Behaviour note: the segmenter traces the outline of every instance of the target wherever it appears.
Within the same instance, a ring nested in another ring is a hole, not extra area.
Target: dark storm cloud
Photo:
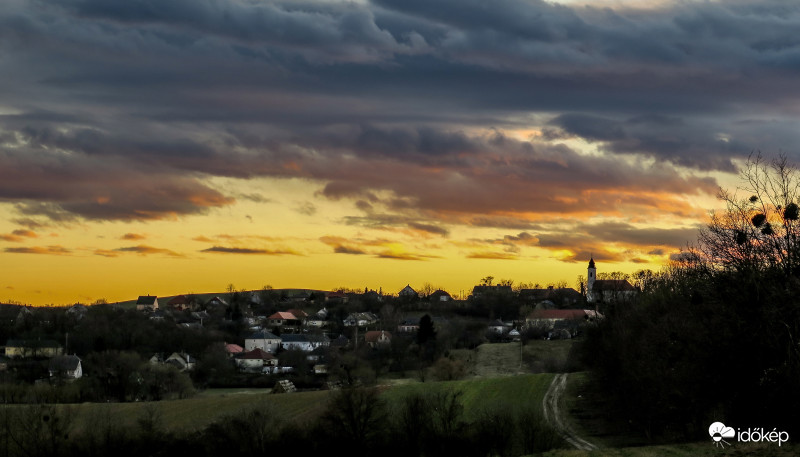
[[[716,182],[678,169],[734,171],[733,159],[744,157],[752,150],[786,150],[798,142],[796,77],[800,66],[800,6],[779,1],[682,3],[645,10],[563,6],[540,1],[382,0],[370,3],[299,1],[248,2],[213,0],[111,2],[100,0],[38,1],[9,0],[0,12],[0,73],[0,201],[13,203],[20,214],[56,220],[143,220],[194,214],[234,203],[234,199],[207,184],[207,177],[298,177],[319,183],[326,198],[354,198],[362,212],[394,211],[405,215],[405,228],[445,234],[439,222],[530,228],[517,213],[614,213],[626,208],[655,208],[685,216],[691,209],[665,194],[690,195],[715,192]],[[559,143],[579,137],[598,147],[604,156],[581,154]],[[504,130],[542,130],[529,141],[506,138]],[[258,193],[241,197],[259,202]]]
[[[374,213],[370,211],[367,215],[361,216],[346,216],[343,220],[344,223],[350,225],[358,225],[377,229],[392,230],[390,229],[399,230],[409,229],[416,234],[429,235],[438,235],[444,237],[449,236],[449,230],[444,227],[424,222],[413,217],[400,214],[396,214]]]
[[[74,222],[78,216],[92,220],[118,219],[123,220],[141,220],[156,219],[184,214],[201,213],[210,208],[230,204],[234,200],[206,186],[191,174],[166,171],[161,167],[152,167],[138,161],[142,157],[133,153],[131,158],[122,154],[103,160],[97,160],[49,128],[43,128],[36,135],[26,132],[14,132],[19,141],[10,148],[0,149],[0,201],[15,202],[15,210],[21,214],[43,216],[55,222]]]
[[[647,246],[660,245],[674,247],[678,247],[685,246],[688,242],[697,238],[698,231],[700,227],[674,228],[667,229],[646,227],[639,227],[629,224],[618,222],[604,222],[606,223],[594,224],[584,226],[585,231],[598,237],[605,240],[612,240],[639,246]]]
[[[492,30],[524,39],[549,42],[573,38],[587,37],[587,26],[570,8],[538,0],[529,1],[499,0],[488,4],[480,0],[441,0],[437,1],[411,0],[376,0],[372,3],[445,24],[457,30]]]
[[[10,253],[31,254],[60,255],[70,255],[72,251],[62,246],[55,245],[55,246],[16,247],[10,247],[4,248],[4,252]]]
[[[367,253],[357,248],[353,248],[346,246],[342,245],[339,245],[334,247],[334,252],[337,253],[356,255],[362,255]]]
[[[447,236],[450,231],[445,228],[439,226],[428,224],[415,222],[411,222],[407,225],[412,229],[433,234],[443,236]]]
[[[467,254],[466,258],[473,259],[481,259],[504,260],[516,260],[519,258],[517,255],[504,252],[476,252]]]
[[[0,166],[0,200],[15,202],[15,210],[25,216],[44,216],[53,221],[62,222],[76,221],[76,216],[91,220],[150,220],[179,215],[205,212],[209,208],[230,204],[233,200],[187,176],[169,176],[167,182],[157,180],[164,175],[160,173],[137,173],[123,167],[118,169],[86,170],[75,169],[66,164],[62,167],[43,166],[37,169],[27,166]],[[7,163],[0,158],[0,163]]]
[[[20,225],[29,229],[40,229],[50,227],[50,224],[35,220],[31,218],[16,218],[10,220],[15,224]]]
[[[388,251],[384,251],[375,255],[375,257],[385,259],[402,260],[421,261],[425,261],[430,259],[437,258],[436,256],[423,255],[408,253],[400,253]]]
[[[474,139],[482,144],[484,154],[463,159],[461,166],[420,168],[409,162],[404,163],[365,161],[360,166],[326,162],[324,170],[309,166],[307,172],[330,180],[321,194],[333,199],[374,197],[372,204],[382,203],[394,211],[406,212],[414,210],[463,215],[482,214],[484,219],[488,215],[507,215],[512,212],[563,213],[614,213],[624,208],[661,208],[668,213],[687,216],[691,209],[683,202],[656,194],[662,192],[681,194],[714,193],[718,187],[713,179],[684,176],[668,165],[653,168],[646,164],[620,162],[612,157],[586,157],[564,146],[554,147],[544,144],[526,142],[500,137],[495,132],[487,139]],[[351,222],[381,222],[373,216],[347,218]],[[372,192],[377,189],[390,190],[395,197],[378,197]],[[584,189],[594,189],[591,195]]]
[[[567,234],[555,232],[537,234],[538,244],[543,247],[567,247],[580,245],[601,240],[640,247],[665,246],[679,248],[686,245],[689,241],[697,238],[698,227],[670,229],[664,229],[644,227],[638,227],[631,224],[616,222],[607,222],[598,224],[578,224],[573,226]]]
[[[259,255],[300,255],[292,250],[277,250],[267,249],[245,248],[228,247],[219,246],[215,246],[205,249],[199,252],[230,254]]]
[[[135,246],[132,246],[117,248],[113,250],[114,252],[129,253],[135,253],[141,255],[161,254],[173,257],[183,257],[183,255],[172,250],[145,245],[139,245]],[[98,255],[108,256],[108,254],[103,251],[99,251],[95,253]]]
[[[523,249],[530,247],[537,247],[552,251],[562,256],[565,251],[573,253],[559,259],[568,262],[582,261],[592,256],[596,259],[616,262],[627,261],[638,263],[649,262],[640,256],[664,256],[668,249],[679,249],[687,245],[688,240],[696,239],[698,228],[694,227],[661,229],[618,222],[608,222],[589,224],[574,220],[564,219],[541,225],[535,234],[527,232],[521,232],[516,235],[506,235],[501,238],[483,239],[471,239],[472,248],[487,247],[493,245],[503,246],[504,258],[511,258],[522,253]]]
[[[743,151],[747,151],[748,144],[720,136],[720,131],[711,126],[698,123],[689,126],[679,118],[657,115],[639,116],[623,120],[616,120],[598,116],[581,114],[562,114],[551,120],[549,124],[559,126],[566,134],[580,137],[592,142],[602,143],[602,150],[620,154],[638,154],[671,161],[679,165],[709,170],[721,170],[733,173],[736,169],[731,159],[740,156]],[[550,131],[546,134],[558,137],[557,133]],[[673,133],[676,129],[680,134]]]
[[[168,2],[151,1],[131,2],[108,2],[101,0],[77,0],[70,3],[79,16],[111,20],[133,25],[146,23],[187,30],[192,34],[217,36],[234,40],[242,44],[240,52],[255,56],[259,55],[243,45],[254,43],[273,43],[282,47],[296,47],[313,53],[315,58],[322,58],[326,52],[345,58],[369,58],[371,54],[384,48],[388,51],[402,51],[402,45],[389,33],[376,26],[374,16],[370,9],[342,3],[337,6],[320,3],[294,4],[290,2],[240,2],[217,0],[176,0]]]
[[[363,255],[368,253],[364,248],[354,246],[360,241],[349,240],[341,237],[329,236],[322,236],[320,241],[334,249],[334,253],[357,255]]]

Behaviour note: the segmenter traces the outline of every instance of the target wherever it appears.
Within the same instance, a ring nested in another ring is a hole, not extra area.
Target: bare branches
[[[800,193],[800,177],[795,166],[789,163],[784,154],[768,163],[760,153],[753,153],[741,172],[742,185],[735,194],[721,188],[718,197],[726,203],[726,210],[719,214],[712,214],[710,223],[700,234],[695,254],[713,268],[732,269],[781,269],[787,274],[794,274],[799,267],[800,251],[797,241],[800,228],[798,221],[798,197]],[[741,192],[745,194],[744,198],[740,197]]]

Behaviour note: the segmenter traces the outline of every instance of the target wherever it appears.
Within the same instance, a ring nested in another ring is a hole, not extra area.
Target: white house
[[[258,348],[256,348],[251,351],[241,353],[235,356],[237,368],[242,371],[263,373],[266,368],[272,367],[276,367],[278,363],[278,359],[273,355]]]
[[[501,320],[497,319],[488,325],[488,330],[501,335],[507,332],[511,327],[510,325],[505,325]]]
[[[48,369],[50,377],[57,377],[69,380],[78,379],[82,377],[82,367],[80,358],[74,355],[69,355],[65,356],[57,356],[50,359]]]
[[[419,329],[419,325],[420,317],[413,317],[411,318],[407,318],[402,321],[398,326],[397,330],[400,332],[407,333],[417,332]]]
[[[156,296],[151,296],[148,295],[144,296],[139,296],[136,303],[136,311],[156,311],[159,307],[158,300]]]
[[[195,358],[183,352],[179,353],[174,351],[163,363],[171,364],[181,371],[189,371],[193,369],[196,363]]]
[[[356,326],[363,327],[377,323],[379,319],[375,314],[368,312],[363,312],[361,313],[351,313],[343,322],[344,326],[351,327]]]
[[[246,337],[244,351],[250,351],[257,348],[274,354],[281,345],[281,338],[267,331],[263,330]]]
[[[306,352],[310,352],[319,347],[323,347],[330,346],[330,339],[323,334],[285,334],[280,336],[281,342],[281,347],[285,350],[294,349],[298,349]]]
[[[305,321],[306,326],[320,328],[325,326],[328,324],[327,319],[328,312],[326,308],[322,308],[316,313],[306,318]]]
[[[527,327],[537,327],[545,329],[551,329],[559,322],[570,322],[577,325],[583,322],[593,321],[604,316],[593,310],[567,309],[563,310],[557,309],[537,309],[525,318]]]

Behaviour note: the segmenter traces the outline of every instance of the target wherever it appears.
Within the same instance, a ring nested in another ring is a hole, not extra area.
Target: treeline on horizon
[[[189,293],[174,295],[157,296],[161,308],[165,308],[165,301],[180,295],[199,301],[217,297],[227,298],[232,301],[256,298],[258,302],[270,302],[289,298],[298,291],[308,292],[308,302],[323,303],[326,293],[335,292],[349,295],[353,297],[362,297],[377,291],[369,288],[362,289],[344,286],[339,286],[329,290],[302,288],[274,288],[270,285],[257,289],[238,289],[231,283],[227,287],[225,292]],[[587,285],[585,275],[577,275],[574,286],[570,286],[566,279],[547,283],[516,281],[509,279],[500,279],[495,283],[495,277],[490,275],[481,278],[476,286],[508,286],[514,294],[526,289],[543,289],[547,288],[564,289],[572,287],[578,292]],[[116,302],[112,302],[103,297],[87,303],[79,301],[67,303],[51,303],[36,305],[17,300],[0,300],[0,306],[32,307],[37,308],[65,308],[78,305],[87,306],[106,305],[134,307],[136,298]],[[597,273],[597,279],[627,279],[635,286],[639,288],[646,285],[647,280],[655,274],[651,269],[641,269],[631,273],[617,271]],[[423,301],[430,300],[433,293],[441,291],[448,292],[444,287],[435,287],[429,282],[425,282],[416,290],[419,299]],[[470,293],[464,296],[450,294],[454,301],[467,302],[471,297]],[[399,293],[379,293],[380,297],[388,299],[399,299]]]

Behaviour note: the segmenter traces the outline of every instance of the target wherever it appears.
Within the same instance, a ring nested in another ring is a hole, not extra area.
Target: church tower
[[[594,302],[593,298],[592,293],[593,288],[596,277],[596,269],[594,261],[592,255],[588,264],[587,275],[587,281],[586,296],[588,302]]]

